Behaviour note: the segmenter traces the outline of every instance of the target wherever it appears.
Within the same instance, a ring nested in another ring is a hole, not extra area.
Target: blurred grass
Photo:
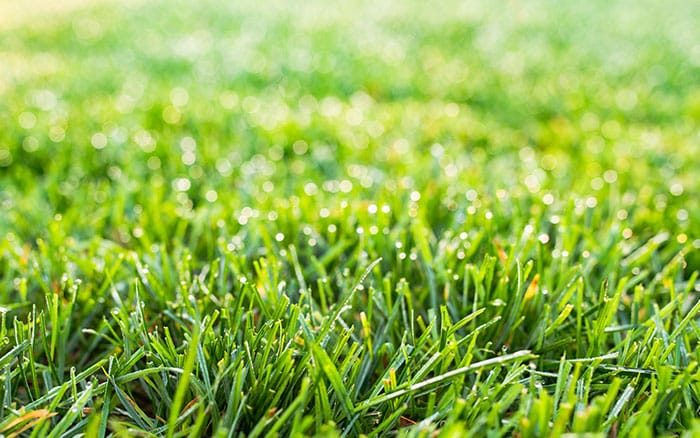
[[[39,22],[45,26],[49,26],[57,19],[65,21],[69,19],[70,15],[74,13],[78,13],[82,10],[102,6],[110,0],[65,0],[58,2],[43,0],[22,0],[12,1],[4,0],[0,2],[0,29],[4,30],[21,28],[33,23],[35,25]],[[134,4],[136,0],[118,2],[122,6],[129,4]]]

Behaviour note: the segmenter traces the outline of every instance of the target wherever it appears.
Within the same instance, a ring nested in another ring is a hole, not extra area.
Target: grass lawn
[[[700,3],[680,0],[502,1],[287,2],[141,1],[0,2],[0,120],[0,437],[397,436],[549,437],[587,432],[599,437],[700,436],[700,26]]]

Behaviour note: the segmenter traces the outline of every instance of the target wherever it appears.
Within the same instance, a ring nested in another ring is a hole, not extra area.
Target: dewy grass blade
[[[328,379],[335,392],[348,419],[351,418],[355,410],[347,388],[346,388],[338,371],[331,359],[319,345],[311,341],[310,340],[310,345],[314,359]]]
[[[354,295],[359,290],[366,278],[377,265],[381,262],[382,258],[378,258],[371,263],[365,270],[356,283],[337,304],[333,312],[325,320],[324,324],[319,332],[321,334],[325,334],[333,323],[334,324],[344,310],[346,310]]]
[[[700,313],[700,300],[698,300],[692,308],[688,312],[685,316],[678,324],[670,335],[670,340],[675,341],[686,328],[690,322],[696,319]]]
[[[188,347],[187,353],[185,357],[185,362],[182,370],[182,374],[178,382],[177,388],[174,396],[172,405],[170,407],[168,420],[167,437],[171,438],[174,436],[177,425],[177,421],[187,393],[189,389],[189,382],[195,366],[200,335],[199,324],[194,324]]]
[[[514,353],[496,357],[482,361],[474,363],[468,366],[456,369],[440,375],[412,385],[405,389],[398,390],[372,399],[367,400],[359,404],[355,408],[355,412],[360,412],[372,406],[386,402],[405,395],[409,395],[431,386],[443,383],[461,375],[473,372],[494,366],[504,365],[513,362],[521,362],[538,357],[527,350],[523,350]]]
[[[628,385],[625,389],[620,397],[613,407],[608,417],[608,421],[618,417],[626,403],[627,403],[634,393],[634,388],[632,385]]]

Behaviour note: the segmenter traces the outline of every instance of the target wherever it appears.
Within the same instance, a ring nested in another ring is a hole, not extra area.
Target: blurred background
[[[1,0],[0,5],[0,206],[0,235],[27,242],[56,230],[79,239],[98,235],[134,248],[177,238],[200,251],[210,251],[215,238],[237,234],[249,221],[264,221],[284,215],[305,220],[342,214],[349,201],[385,203],[398,215],[411,216],[411,193],[418,192],[431,213],[424,218],[438,232],[468,222],[470,215],[495,213],[504,232],[534,217],[551,227],[550,218],[574,204],[582,226],[609,229],[618,225],[643,241],[665,230],[675,244],[700,246],[698,197],[700,88],[700,3],[684,1],[542,1],[340,2],[222,2],[70,0],[61,2]]]

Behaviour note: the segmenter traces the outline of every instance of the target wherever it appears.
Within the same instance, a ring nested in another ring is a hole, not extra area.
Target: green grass
[[[700,93],[699,6],[683,1],[560,2],[529,0],[497,4],[490,2],[302,4],[230,2],[132,2],[128,8],[102,3],[0,30],[0,433],[5,436],[342,436],[555,436],[588,433],[601,437],[692,436],[700,432],[700,279]]]

